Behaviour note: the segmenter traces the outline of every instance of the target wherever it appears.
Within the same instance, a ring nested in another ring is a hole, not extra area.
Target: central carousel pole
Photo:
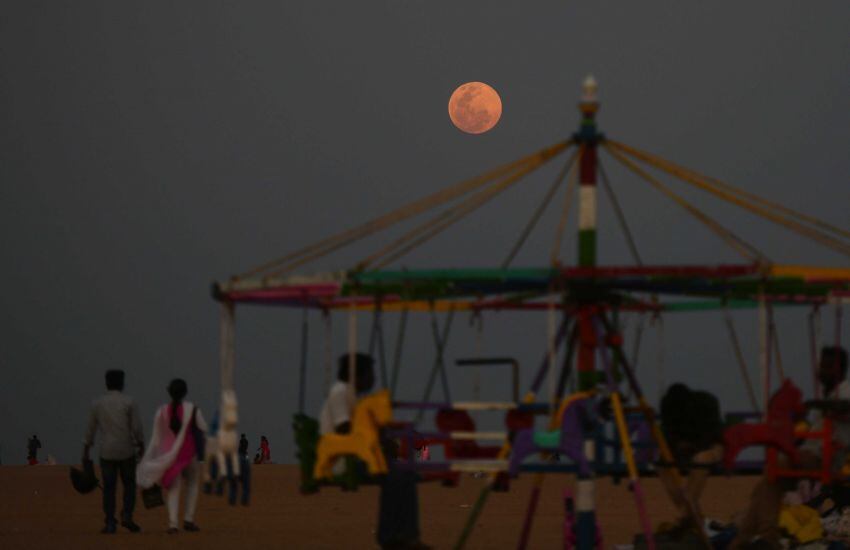
[[[597,144],[599,137],[596,127],[595,115],[599,107],[597,96],[597,84],[593,76],[588,76],[583,83],[583,92],[579,107],[582,114],[582,120],[576,140],[580,147],[579,168],[578,267],[592,267],[596,266],[597,168]],[[593,317],[595,313],[590,299],[579,310],[578,320],[579,338],[578,361],[578,391],[594,390],[598,378],[595,366],[595,357],[597,345]],[[597,538],[595,512],[595,490],[594,473],[579,476],[577,481],[576,502],[576,518],[575,531],[579,550],[595,549]],[[592,438],[584,441],[585,454],[590,464],[595,463],[595,451]],[[583,302],[583,297],[578,296],[579,301]]]

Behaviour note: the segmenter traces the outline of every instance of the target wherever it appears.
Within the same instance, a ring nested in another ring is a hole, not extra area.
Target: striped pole
[[[580,145],[579,174],[580,178],[579,195],[578,239],[578,267],[592,267],[596,266],[597,172],[597,143],[599,136],[596,131],[595,114],[599,107],[596,95],[597,84],[591,75],[584,80],[582,97],[579,107],[582,114],[582,119],[579,131],[575,138]],[[579,317],[580,344],[578,356],[578,379],[580,392],[594,388],[597,381],[595,365],[595,332],[591,318],[591,312],[583,310]]]
[[[582,122],[575,140],[580,144],[579,173],[578,267],[592,267],[596,266],[597,154],[596,146],[598,138],[594,116],[599,106],[596,95],[597,85],[592,76],[588,76],[583,83],[583,94],[579,107],[582,114]],[[575,531],[578,550],[589,550],[595,547],[597,539],[595,509],[595,481],[592,473],[579,474],[577,479],[575,509],[576,514]],[[579,342],[577,367],[579,392],[595,389],[597,381],[595,358],[597,345],[592,308],[582,307],[578,314]],[[591,465],[595,459],[595,447],[592,439],[585,439],[584,444],[585,455]]]
[[[596,265],[596,224],[597,202],[596,196],[597,186],[597,146],[598,135],[596,129],[595,115],[599,107],[596,95],[597,85],[592,76],[588,76],[585,80],[583,86],[583,95],[579,107],[582,114],[582,119],[577,141],[584,147],[580,160],[579,170],[580,180],[579,211],[578,228],[578,264],[582,267],[590,267]]]

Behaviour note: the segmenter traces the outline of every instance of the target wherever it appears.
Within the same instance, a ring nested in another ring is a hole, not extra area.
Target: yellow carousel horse
[[[314,469],[315,479],[331,478],[333,474],[332,470],[336,459],[343,455],[355,455],[365,462],[371,475],[375,475],[387,473],[387,464],[380,444],[379,429],[391,421],[392,417],[391,402],[388,390],[382,390],[360,399],[355,406],[349,434],[325,434],[320,438],[317,449],[317,459]]]

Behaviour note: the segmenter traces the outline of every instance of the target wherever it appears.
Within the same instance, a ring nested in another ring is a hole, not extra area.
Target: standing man
[[[39,449],[42,447],[41,443],[37,437],[37,435],[33,435],[28,441],[28,453],[27,460],[29,465],[34,465],[38,464],[37,454]]]
[[[124,386],[124,370],[108,370],[105,375],[107,392],[92,403],[84,444],[83,460],[88,462],[90,449],[93,444],[97,433],[101,433],[100,448],[100,463],[103,481],[103,508],[105,516],[105,526],[101,532],[105,534],[114,534],[116,530],[115,504],[118,475],[120,475],[123,486],[123,508],[121,514],[121,525],[136,534],[141,528],[133,522],[132,516],[135,504],[136,490],[135,474],[137,458],[143,454],[144,446],[144,438],[138,409],[133,399],[122,393]]]
[[[241,436],[238,449],[238,452],[240,459],[245,458],[247,461],[248,454],[249,442],[244,432]]]

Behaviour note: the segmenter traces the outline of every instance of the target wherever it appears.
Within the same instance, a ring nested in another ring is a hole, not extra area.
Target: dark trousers
[[[227,465],[228,466],[229,490],[228,499],[230,505],[235,505],[237,500],[237,489],[239,484],[241,484],[241,503],[246,506],[249,504],[250,490],[251,463],[247,455],[239,455],[240,475],[237,477],[231,474],[229,461]]]
[[[115,513],[117,482],[119,474],[123,485],[123,506],[121,514],[122,521],[131,521],[135,505],[136,495],[136,483],[135,476],[136,462],[135,457],[123,460],[109,460],[101,458],[100,463],[103,482],[103,507],[106,525],[116,525]]]
[[[377,540],[380,545],[385,546],[417,542],[419,537],[417,474],[411,471],[396,470],[391,467],[381,484]]]

